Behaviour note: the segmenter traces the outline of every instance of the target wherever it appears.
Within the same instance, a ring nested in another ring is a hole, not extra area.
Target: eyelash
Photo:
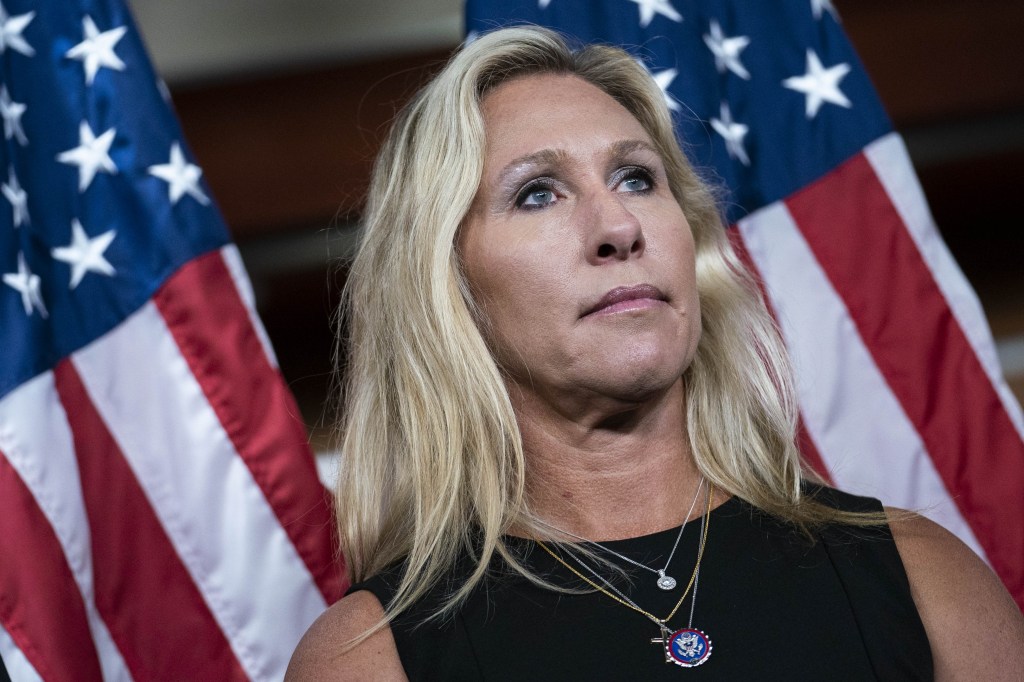
[[[628,180],[637,179],[641,179],[645,181],[647,186],[644,190],[636,190],[634,193],[646,194],[655,188],[655,174],[648,168],[639,165],[635,165],[620,169],[621,174],[618,180],[617,184],[621,184]]]
[[[546,192],[555,193],[555,183],[553,179],[548,177],[541,177],[530,181],[517,193],[513,202],[516,208],[527,210],[535,210],[545,208],[549,203],[532,205],[526,203],[530,196],[537,192]],[[622,168],[617,171],[616,187],[629,180],[639,179],[645,181],[648,187],[632,192],[639,194],[647,194],[655,188],[655,177],[653,171],[643,166],[635,165]]]
[[[534,205],[529,205],[525,203],[532,194],[543,191],[555,194],[553,179],[548,177],[535,178],[529,182],[519,191],[515,197],[514,202],[515,207],[527,210],[536,210],[544,207],[548,204]]]

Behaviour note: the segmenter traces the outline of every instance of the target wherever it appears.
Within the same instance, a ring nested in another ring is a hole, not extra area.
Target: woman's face
[[[644,127],[622,106],[595,86],[571,75],[537,75],[512,80],[487,93],[482,104],[487,142],[482,181],[458,240],[466,277],[489,327],[484,332],[494,353],[514,384],[560,410],[571,410],[596,400],[618,404],[639,402],[677,382],[693,356],[700,334],[699,306],[696,292],[693,238],[683,212],[669,189],[664,165]]]

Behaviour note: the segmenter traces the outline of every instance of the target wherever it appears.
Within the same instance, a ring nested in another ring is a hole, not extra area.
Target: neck
[[[701,478],[690,451],[685,415],[685,396],[681,379],[664,391],[640,404],[620,405],[576,415],[565,415],[519,393],[514,400],[527,462],[527,487],[532,511],[543,520],[559,528],[595,541],[620,539],[656,532],[682,523]]]

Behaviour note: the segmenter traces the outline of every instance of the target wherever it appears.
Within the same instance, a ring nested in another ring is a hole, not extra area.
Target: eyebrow
[[[527,166],[551,166],[558,165],[566,160],[568,155],[564,151],[558,150],[546,149],[516,158],[504,167],[498,175],[498,181],[499,185],[504,185],[508,177],[521,168]]]
[[[614,157],[621,157],[635,151],[648,151],[660,157],[660,152],[654,146],[647,142],[642,140],[623,140],[613,144],[611,148]]]

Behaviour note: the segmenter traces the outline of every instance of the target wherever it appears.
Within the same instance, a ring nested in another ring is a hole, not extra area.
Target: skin
[[[488,139],[482,182],[458,243],[468,279],[489,326],[484,330],[494,354],[505,370],[528,461],[527,483],[534,509],[552,524],[598,541],[643,535],[680,524],[685,513],[678,501],[695,491],[700,479],[687,444],[683,374],[701,336],[691,231],[667,185],[664,168],[644,129],[621,105],[593,86],[573,76],[528,76],[503,84],[485,96],[482,107]],[[1024,626],[1019,612],[988,568],[956,538],[924,518],[894,522],[892,529],[935,655],[937,679],[1006,679],[1024,669]],[[384,613],[377,599],[363,590],[345,598],[327,610],[302,639],[289,667],[288,680],[405,679],[391,633],[386,627],[350,651],[342,645],[378,622]],[[598,310],[594,308],[607,294],[631,286],[635,297]],[[957,657],[965,627],[979,656]],[[718,493],[712,503],[716,506],[727,498]]]
[[[931,644],[936,680],[965,680],[1024,681],[1024,617],[996,575],[970,548],[941,526],[923,517],[905,518],[906,514],[898,514],[890,524],[896,544],[908,576],[913,597]]]
[[[699,481],[685,438],[683,372],[693,357],[701,332],[692,235],[682,210],[669,189],[663,163],[647,133],[631,114],[599,89],[575,77],[552,75],[515,79],[489,94],[483,104],[488,144],[481,185],[459,240],[467,278],[490,326],[487,333],[493,351],[505,370],[529,465],[527,482],[533,507],[551,523],[597,540],[635,536],[681,523],[680,491],[694,491]],[[654,289],[638,298],[595,310],[607,293],[644,284]],[[651,504],[635,515],[622,512],[633,508],[638,489]]]

